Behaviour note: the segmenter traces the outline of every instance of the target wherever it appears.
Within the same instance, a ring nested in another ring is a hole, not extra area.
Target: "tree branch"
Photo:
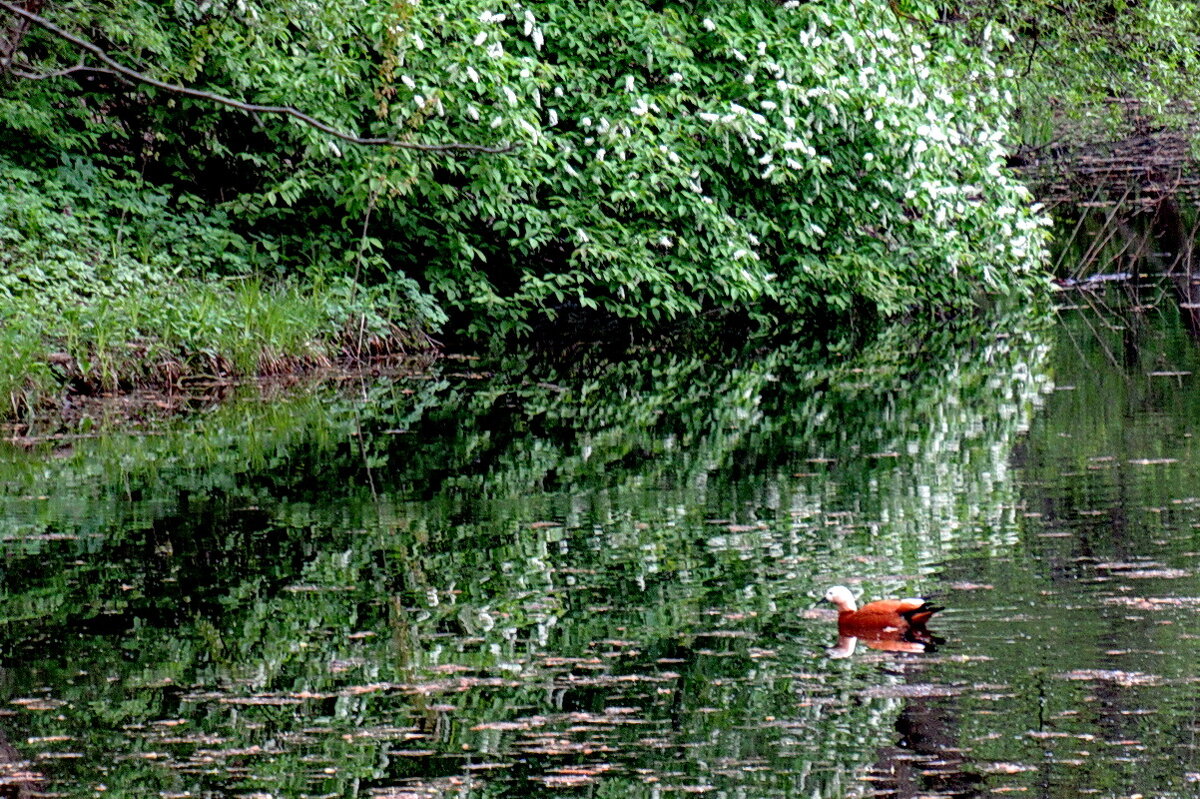
[[[359,145],[389,146],[422,151],[438,152],[459,150],[487,153],[502,153],[514,150],[517,144],[490,146],[463,143],[425,144],[401,141],[383,137],[363,137],[343,132],[291,106],[263,105],[249,103],[211,92],[162,81],[127,67],[114,59],[98,46],[63,29],[39,15],[5,0],[0,0],[0,8],[26,20],[96,57],[111,69],[98,71],[110,71],[125,78],[170,92],[209,101],[249,113],[269,113],[290,116],[309,126],[342,140]],[[39,79],[72,72],[80,68],[76,67],[35,77],[32,73],[14,70],[14,74],[24,78]]]

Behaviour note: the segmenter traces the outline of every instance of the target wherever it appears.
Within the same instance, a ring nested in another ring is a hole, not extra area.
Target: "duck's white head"
[[[840,611],[855,611],[857,608],[855,597],[849,589],[843,586],[835,586],[828,589],[824,596],[825,601],[829,602],[836,606]]]

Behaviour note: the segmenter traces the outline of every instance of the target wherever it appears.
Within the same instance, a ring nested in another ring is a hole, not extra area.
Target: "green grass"
[[[0,400],[4,401],[0,409],[0,417],[15,417],[44,400],[60,384],[52,373],[42,342],[41,321],[30,317],[10,317],[4,312],[4,321],[0,325]]]
[[[349,358],[420,346],[418,337],[386,323],[366,290],[353,298],[342,283],[320,287],[291,283],[267,285],[257,280],[221,282],[178,280],[140,294],[97,298],[71,307],[38,311],[12,299],[0,299],[0,397],[6,400],[0,415],[14,416],[45,406],[65,391],[112,391],[142,386],[170,388],[197,377],[236,378],[310,368]]]

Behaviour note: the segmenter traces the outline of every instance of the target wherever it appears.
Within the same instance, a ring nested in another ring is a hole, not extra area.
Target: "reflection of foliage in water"
[[[1122,290],[1072,295],[1082,308],[1062,312],[1058,344],[1045,361],[1057,387],[1013,460],[1022,508],[1027,515],[1019,549],[1006,557],[961,556],[943,577],[969,580],[988,589],[957,594],[943,630],[964,640],[963,658],[938,664],[933,679],[963,686],[987,684],[954,700],[961,729],[960,742],[973,760],[1017,791],[1040,791],[1047,796],[1112,795],[1194,796],[1200,758],[1195,743],[1196,690],[1200,674],[1193,643],[1200,635],[1200,452],[1195,443],[1195,420],[1200,417],[1200,352],[1173,308],[1154,308]]]
[[[825,624],[793,622],[825,580],[855,574],[897,587],[965,544],[996,548],[1011,542],[1014,497],[1004,463],[1041,389],[1039,340],[982,326],[931,332],[891,328],[857,350],[836,343],[696,360],[661,355],[579,371],[513,364],[495,374],[366,384],[353,395],[316,389],[285,402],[224,405],[155,436],[105,436],[58,454],[14,452],[0,467],[6,559],[2,608],[9,692],[68,703],[51,711],[26,711],[10,724],[32,738],[65,735],[84,758],[48,761],[59,788],[96,783],[131,791],[251,789],[344,794],[408,777],[449,780],[473,774],[469,795],[541,794],[576,780],[600,779],[601,794],[651,791],[649,784],[742,786],[763,795],[841,795],[896,711],[895,700],[849,701],[855,686],[887,679],[867,665],[814,658],[831,637]]]

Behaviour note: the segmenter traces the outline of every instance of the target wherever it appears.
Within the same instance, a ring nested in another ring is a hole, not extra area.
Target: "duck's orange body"
[[[924,626],[930,617],[940,609],[922,600],[882,600],[872,602],[857,610],[843,610],[839,612],[838,623],[839,631],[851,634],[868,631],[878,632],[891,629],[902,632],[909,629]]]
[[[930,618],[942,608],[922,599],[893,599],[873,601],[858,609],[851,591],[838,585],[827,592],[825,598],[839,608],[838,625],[840,634],[861,637],[870,636],[893,631],[902,634],[923,629]]]

